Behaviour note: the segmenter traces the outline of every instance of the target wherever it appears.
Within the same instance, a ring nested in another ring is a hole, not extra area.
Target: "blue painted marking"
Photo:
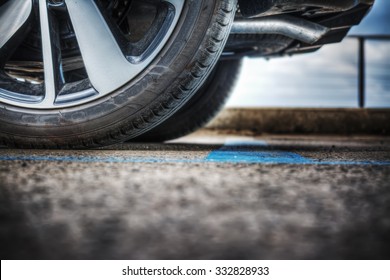
[[[211,152],[206,159],[207,162],[216,162],[223,163],[221,162],[242,163],[252,163],[275,164],[309,164],[313,163],[313,161],[297,154],[291,152],[275,151],[255,151],[235,150],[222,149]]]
[[[205,158],[205,162],[228,163],[264,164],[289,164],[312,165],[375,165],[390,166],[390,161],[328,161],[330,160],[325,161],[307,158],[295,153],[275,150],[270,150],[258,151],[259,147],[266,147],[269,145],[264,141],[258,141],[254,142],[227,142],[227,144],[219,149],[212,152]]]
[[[90,156],[20,156],[0,156],[0,161],[18,161],[16,160],[25,161],[38,161],[61,162],[67,162],[90,163],[190,163],[203,162],[203,160],[195,160],[197,159],[190,160],[170,158],[146,157],[112,157]]]
[[[236,164],[240,163],[253,164],[291,164],[306,165],[353,165],[390,166],[390,161],[325,161],[310,159],[306,158],[294,153],[276,151],[270,152],[227,152],[215,151],[211,153],[204,159],[191,159],[169,158],[130,157],[92,157],[88,156],[84,157],[58,156],[0,156],[0,161],[36,161],[59,162],[92,163],[213,163]]]
[[[227,144],[217,150],[213,151],[206,157],[202,159],[164,158],[166,157],[115,157],[93,156],[30,156],[26,155],[4,156],[0,156],[0,161],[38,161],[61,162],[96,163],[228,163],[235,164],[239,163],[252,164],[285,164],[308,165],[359,165],[390,166],[390,161],[331,161],[327,160],[325,161],[307,158],[295,153],[276,150],[271,150],[267,148],[268,144],[264,141],[251,141],[247,142],[233,141],[227,141]]]
[[[214,151],[209,154],[205,160],[209,162],[217,162],[221,163],[225,162],[238,163],[251,163],[274,164],[311,164],[313,161],[295,153],[282,151],[258,151],[261,147],[263,148],[268,146],[268,143],[264,141],[251,141],[249,142],[227,141],[225,145],[219,149]]]

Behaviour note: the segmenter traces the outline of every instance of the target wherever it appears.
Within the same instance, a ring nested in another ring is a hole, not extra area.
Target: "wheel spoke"
[[[168,39],[177,21],[183,7],[184,0],[173,0],[165,1],[173,5],[177,15],[166,32],[153,52],[148,54],[148,57],[141,61],[134,61],[134,63],[129,62],[119,46],[114,36],[99,9],[93,0],[86,0],[82,1],[76,0],[65,0],[75,32],[87,72],[92,85],[100,95],[107,94],[119,88],[137,75],[148,66],[161,49]]]
[[[17,32],[24,24],[28,19],[31,13],[32,9],[32,0],[20,0],[18,1],[9,1],[4,4],[0,8],[0,48],[2,48]]]
[[[9,1],[4,4],[0,6],[0,65],[4,65],[7,59],[17,47],[22,40],[21,36],[18,36],[21,30],[23,32],[25,24],[31,17],[30,16],[32,12],[32,0],[21,0],[17,1]]]
[[[58,26],[54,17],[48,9],[47,2],[46,0],[39,0],[40,22],[41,29],[42,45],[44,69],[44,73],[45,95],[43,100],[40,105],[43,107],[51,107],[55,104],[56,97],[60,89],[64,82],[62,70],[60,44],[58,32]]]
[[[65,0],[66,3],[84,62],[91,83],[99,94],[105,94],[116,89],[127,82],[134,72],[132,65],[126,58],[119,46],[110,29],[93,0]]]

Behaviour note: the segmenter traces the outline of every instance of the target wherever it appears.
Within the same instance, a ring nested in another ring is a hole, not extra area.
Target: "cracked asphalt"
[[[219,133],[201,132],[186,138],[166,144],[141,144],[127,143],[93,151],[57,151],[0,149],[0,259],[390,259],[390,137],[289,136],[276,135],[254,136],[224,135]]]

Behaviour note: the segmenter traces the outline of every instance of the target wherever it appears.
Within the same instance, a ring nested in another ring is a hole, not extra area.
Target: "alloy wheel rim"
[[[49,0],[8,0],[0,6],[0,54],[0,103],[31,109],[56,109],[86,104],[100,98],[107,96],[139,76],[158,56],[175,30],[184,6],[184,0],[155,0],[151,1],[133,0]],[[13,61],[14,56],[9,54],[20,47],[31,35],[30,30],[34,25],[40,36],[41,59],[37,61]],[[61,33],[62,28],[59,15],[68,19],[66,23],[74,36],[76,55],[67,55],[64,45],[65,35]],[[84,73],[80,79],[68,79],[67,74],[75,69]],[[139,21],[146,17],[149,21]],[[109,7],[115,14],[109,13]],[[34,80],[36,76],[42,78]]]

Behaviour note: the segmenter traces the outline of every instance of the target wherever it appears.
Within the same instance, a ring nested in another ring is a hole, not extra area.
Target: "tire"
[[[12,147],[27,148],[94,148],[121,142],[141,135],[167,119],[188,102],[202,84],[218,60],[225,44],[235,15],[236,0],[186,0],[180,12],[180,16],[169,37],[160,50],[146,66],[127,82],[114,90],[108,89],[106,93],[100,97],[100,91],[90,84],[96,81],[104,90],[105,84],[97,79],[99,75],[108,81],[118,79],[111,71],[115,71],[116,65],[109,65],[100,69],[93,79],[88,69],[90,59],[84,57],[85,30],[80,42],[77,27],[70,12],[70,18],[75,26],[75,31],[86,70],[89,79],[70,83],[64,87],[68,90],[76,90],[78,95],[72,93],[54,96],[54,104],[49,103],[50,97],[46,85],[50,85],[51,80],[45,79],[43,84],[24,85],[21,81],[12,80],[5,74],[6,68],[2,68],[0,75],[0,144]],[[22,103],[14,101],[25,94],[30,100],[47,99],[42,107],[29,105],[34,103]],[[52,78],[53,84],[57,82],[55,58],[58,44],[50,43],[53,64]],[[94,1],[65,0],[69,10],[77,13],[76,4],[88,5]],[[18,53],[19,50],[27,50],[28,46],[18,46],[18,51],[12,54],[0,54],[2,58],[25,57],[26,53]],[[66,106],[61,103],[55,104],[61,96],[61,101],[76,97],[85,98],[86,102],[78,102],[75,98]],[[44,11],[47,7],[46,1],[38,0],[39,8]],[[92,38],[88,48],[93,52],[95,48],[99,49],[100,44],[93,44]],[[73,72],[70,79],[82,75],[85,71]],[[34,29],[28,33],[28,39],[30,46]],[[45,30],[42,26],[42,44],[45,48],[44,34]],[[64,44],[69,48],[70,42],[61,43],[61,49]],[[39,12],[41,21],[46,12]],[[46,18],[51,19],[51,12],[47,12]],[[46,66],[45,54],[43,50],[43,61]],[[176,0],[164,0],[170,2],[181,3]],[[77,54],[77,49],[68,52]],[[46,87],[43,96],[41,87]],[[32,22],[37,22],[32,14]],[[117,33],[113,32],[113,37],[117,38]],[[17,92],[11,96],[9,92]],[[150,50],[145,47],[145,53]],[[6,51],[11,49],[8,45]],[[106,0],[108,4],[112,0]]]
[[[233,60],[221,60],[209,76],[204,84],[188,102],[177,112],[168,119],[148,132],[132,140],[134,142],[161,142],[175,139],[191,133],[204,126],[215,117],[227,101],[235,86],[240,73],[242,61],[238,59]]]

